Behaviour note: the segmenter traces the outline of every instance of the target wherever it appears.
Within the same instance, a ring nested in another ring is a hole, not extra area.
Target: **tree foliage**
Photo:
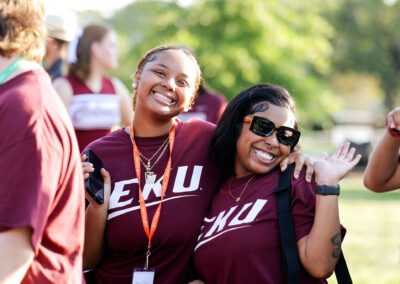
[[[231,98],[241,90],[259,82],[268,82],[281,85],[288,89],[295,98],[302,123],[320,125],[327,121],[328,114],[334,110],[339,98],[330,93],[324,79],[330,72],[330,62],[333,50],[330,40],[334,34],[334,30],[328,21],[323,18],[322,5],[315,5],[313,1],[301,0],[296,1],[280,0],[259,1],[255,0],[218,0],[216,1],[197,1],[186,7],[179,6],[176,2],[152,1],[143,1],[135,2],[114,15],[111,20],[113,25],[118,32],[123,46],[119,76],[126,79],[135,71],[135,67],[141,55],[150,48],[160,44],[169,43],[189,45],[195,52],[200,62],[205,80],[209,86]]]
[[[393,6],[386,5],[384,0],[371,0],[367,1],[359,0],[337,0],[335,9],[328,11],[326,15],[331,23],[336,28],[337,33],[332,41],[335,51],[333,59],[333,70],[338,73],[343,71],[348,72],[348,71],[375,75],[380,81],[384,94],[385,100],[384,102],[387,109],[392,109],[400,90],[400,30],[399,26],[400,22],[400,3],[395,1]]]

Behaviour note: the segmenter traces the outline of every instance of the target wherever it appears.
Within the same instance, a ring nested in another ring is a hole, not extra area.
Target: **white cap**
[[[66,13],[62,15],[50,14],[46,16],[45,21],[48,33],[48,36],[54,38],[69,42],[74,40],[77,27],[77,23],[76,18],[72,13]]]

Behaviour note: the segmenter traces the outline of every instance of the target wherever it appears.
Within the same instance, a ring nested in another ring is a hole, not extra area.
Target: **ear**
[[[96,57],[100,57],[102,55],[100,54],[99,53],[99,42],[93,42],[91,45],[90,49],[92,54]]]
[[[192,107],[193,106],[195,102],[195,97],[197,96],[193,95],[192,95],[189,101],[189,105]]]
[[[136,71],[133,77],[133,85],[135,90],[136,90],[140,79],[140,72],[138,71]]]
[[[186,112],[192,109],[193,106],[195,102],[195,96],[193,95],[190,99],[188,105],[186,106],[185,107],[184,111]]]

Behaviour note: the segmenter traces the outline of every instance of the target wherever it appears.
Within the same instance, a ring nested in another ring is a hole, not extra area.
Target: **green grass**
[[[341,223],[347,228],[347,232],[343,245],[343,249],[350,272],[354,283],[371,284],[379,283],[388,284],[400,284],[400,191],[391,192],[382,194],[374,193],[364,188],[362,182],[362,173],[352,173],[341,182],[340,211]],[[329,279],[329,283],[336,283],[335,275]]]

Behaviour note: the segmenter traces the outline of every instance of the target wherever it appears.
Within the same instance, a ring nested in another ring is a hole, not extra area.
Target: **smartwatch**
[[[337,195],[337,197],[340,193],[340,189],[339,185],[335,186],[321,185],[317,185],[316,188],[316,194],[325,195]]]

